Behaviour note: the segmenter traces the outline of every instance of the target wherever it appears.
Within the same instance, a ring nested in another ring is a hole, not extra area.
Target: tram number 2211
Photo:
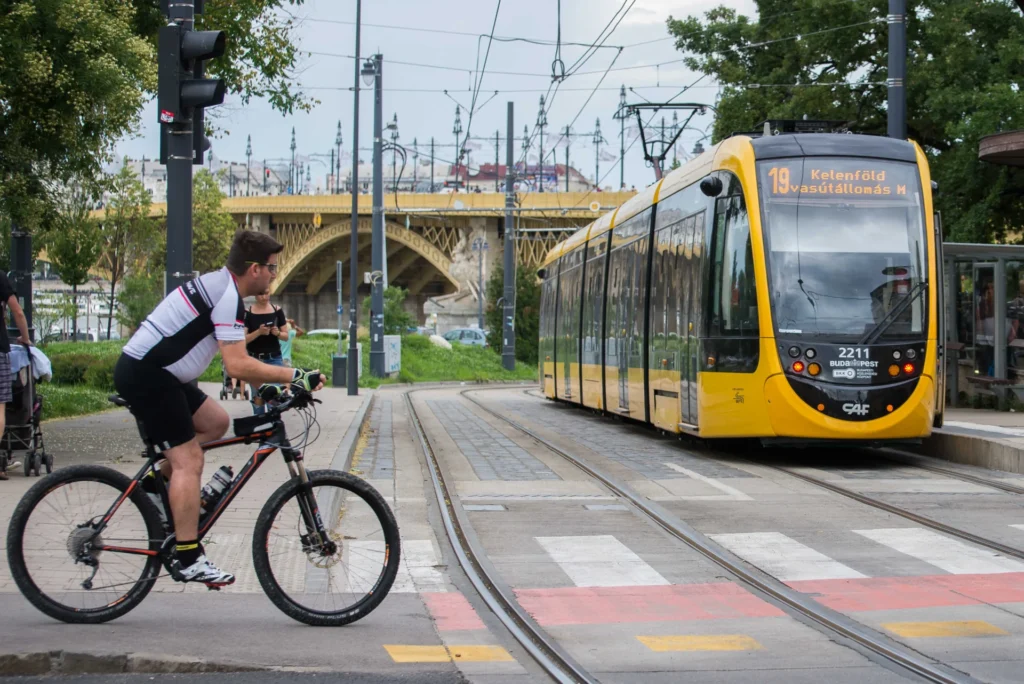
[[[839,347],[839,359],[870,359],[869,355],[870,349],[863,347]]]

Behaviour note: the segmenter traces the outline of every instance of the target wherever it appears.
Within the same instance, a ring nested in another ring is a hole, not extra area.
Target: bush
[[[86,384],[94,389],[111,392],[115,391],[113,375],[117,360],[115,357],[101,357],[94,359],[93,364],[85,371],[83,379]]]
[[[88,370],[99,361],[98,357],[88,353],[67,353],[51,357],[52,375],[52,382],[57,384],[72,385],[85,383],[85,376]]]

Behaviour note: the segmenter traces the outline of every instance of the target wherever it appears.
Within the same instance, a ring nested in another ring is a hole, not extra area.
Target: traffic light
[[[190,121],[193,109],[219,105],[224,101],[225,83],[220,79],[194,78],[195,62],[212,59],[222,55],[225,48],[225,33],[221,31],[198,31],[184,30],[179,24],[171,23],[159,29],[158,44],[159,55],[158,70],[159,79],[158,98],[159,122],[166,124]]]

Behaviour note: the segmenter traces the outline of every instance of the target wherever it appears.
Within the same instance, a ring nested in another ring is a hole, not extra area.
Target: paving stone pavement
[[[505,397],[495,402],[489,397],[481,396],[489,406],[499,406],[507,412],[518,413],[532,423],[548,428],[652,480],[685,479],[689,476],[665,465],[667,460],[710,478],[751,478],[751,473],[703,457],[693,456],[677,446],[654,438],[648,429],[630,428],[607,418],[597,418],[582,410],[529,397]]]
[[[357,462],[353,462],[353,470],[362,477],[372,480],[390,480],[394,477],[395,459],[392,413],[392,399],[378,398],[371,411],[370,422],[370,431],[366,446],[359,456]]]
[[[561,478],[546,465],[463,406],[461,402],[453,400],[428,400],[426,403],[464,455],[480,480],[501,480],[518,481],[541,480],[560,480]]]

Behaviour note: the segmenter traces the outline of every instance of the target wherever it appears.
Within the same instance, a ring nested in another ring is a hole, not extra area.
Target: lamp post
[[[544,184],[543,186],[544,174],[543,168],[544,160],[544,148],[543,143],[544,129],[548,123],[545,110],[545,99],[542,94],[540,97],[538,117],[536,125],[539,130],[539,192],[544,193]]]
[[[463,132],[459,107],[457,104],[455,112],[455,121],[452,132],[455,137],[455,187],[454,189],[457,193],[459,176],[459,167],[461,160],[461,151],[459,143],[461,133]]]
[[[620,98],[619,107],[613,118],[620,120],[620,157],[619,161],[620,169],[620,190],[625,188],[624,177],[624,164],[625,144],[624,146],[625,135],[624,131],[626,118],[629,116],[626,107],[626,95],[625,86],[622,85],[620,91]]]
[[[343,142],[340,119],[337,125],[337,131],[335,140],[336,152],[336,158],[337,162],[336,167],[331,170],[335,175],[335,180],[333,194],[340,193],[341,154],[341,146]]]
[[[396,145],[399,138],[399,134],[397,120],[397,113],[393,113],[393,118],[388,127],[391,132],[389,137],[392,143],[392,183],[394,192],[398,192],[398,180],[396,174],[396,168],[397,150],[394,146]]]
[[[251,156],[252,152],[251,145],[251,135],[247,135],[247,146],[246,150],[247,164],[246,189],[246,196],[250,196],[250,178]]]
[[[295,128],[293,127],[291,134],[291,141],[290,145],[291,155],[291,163],[289,171],[289,194],[295,194],[295,187],[297,184],[295,181],[295,153],[296,149]]]
[[[483,272],[483,264],[486,252],[489,248],[487,241],[481,237],[477,237],[472,244],[472,250],[479,253],[478,282],[479,291],[478,302],[478,325],[481,331],[484,329],[483,301],[484,297]]]
[[[383,266],[384,250],[382,155],[382,55],[378,53],[372,56],[364,65],[362,74],[367,85],[372,82],[374,86],[373,200],[372,219],[371,274],[372,284],[370,334],[371,340],[370,363],[371,374],[381,378],[385,375],[383,338],[384,330]]]

